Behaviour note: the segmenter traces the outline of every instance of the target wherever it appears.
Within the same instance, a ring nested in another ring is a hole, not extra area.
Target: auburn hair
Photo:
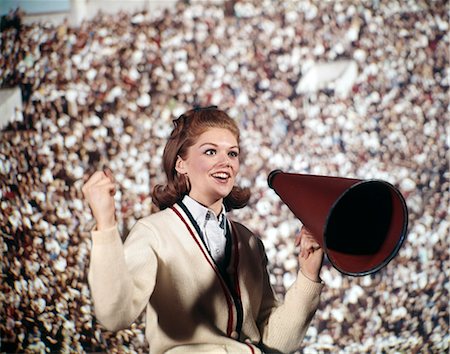
[[[174,128],[169,137],[163,152],[163,166],[167,181],[165,185],[160,184],[155,186],[152,191],[152,199],[156,206],[161,210],[168,208],[182,199],[190,190],[190,185],[188,179],[183,175],[178,173],[175,168],[176,163],[178,156],[185,159],[189,148],[194,145],[198,137],[207,130],[211,128],[221,128],[229,130],[236,138],[238,143],[240,138],[239,129],[234,120],[227,115],[224,111],[220,110],[215,106],[200,108],[195,108],[184,113],[179,118],[174,120]],[[225,210],[238,209],[246,206],[250,197],[250,190],[247,188],[242,188],[237,186],[233,186],[232,190],[224,199]]]

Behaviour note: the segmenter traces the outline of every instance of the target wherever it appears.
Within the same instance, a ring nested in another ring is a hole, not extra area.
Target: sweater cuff
[[[299,270],[298,275],[299,282],[304,290],[312,294],[319,294],[324,286],[325,285],[323,281],[321,280],[320,282],[314,281],[305,276],[301,270]]]
[[[322,279],[321,279],[319,275],[319,280],[315,280],[308,276],[300,269],[299,272],[306,278],[311,281],[315,283],[323,283]]]
[[[118,230],[118,226],[117,224],[112,227],[101,231],[97,230],[95,226],[91,232],[93,245],[94,244],[108,244],[113,243],[118,241],[116,240],[120,240],[120,235]]]

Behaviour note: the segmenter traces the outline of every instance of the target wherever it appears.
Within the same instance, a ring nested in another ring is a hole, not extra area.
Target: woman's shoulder
[[[232,220],[230,220],[232,227],[238,234],[239,239],[242,241],[246,240],[246,241],[252,245],[255,245],[261,243],[261,239],[252,231],[242,223]]]
[[[234,220],[230,220],[230,221],[232,225],[236,230],[238,232],[241,234],[241,233],[250,237],[250,236],[254,236],[253,232],[249,229],[243,224],[239,222]]]
[[[161,210],[146,216],[138,220],[138,223],[140,223],[146,226],[150,226],[167,225],[167,222],[173,219],[175,215],[171,209],[167,208],[168,209]]]
[[[138,219],[131,229],[130,232],[126,238],[127,242],[130,239],[143,239],[148,241],[151,240],[155,241],[160,239],[161,235],[165,235],[167,238],[168,232],[166,232],[170,229],[170,225],[174,225],[174,213],[169,209],[164,209],[166,210],[159,211]]]

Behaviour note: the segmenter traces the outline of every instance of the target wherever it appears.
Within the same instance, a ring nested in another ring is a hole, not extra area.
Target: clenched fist
[[[116,189],[115,184],[115,180],[112,173],[108,168],[103,171],[97,171],[89,178],[82,188],[82,192],[90,207],[97,225],[97,230],[103,230],[114,226],[116,222],[115,217],[115,206],[114,197]]]

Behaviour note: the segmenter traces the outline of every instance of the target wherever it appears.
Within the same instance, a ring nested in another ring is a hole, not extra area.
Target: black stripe
[[[204,239],[203,233],[202,233],[200,228],[198,224],[195,220],[190,212],[184,203],[181,202],[183,201],[178,201],[177,203],[185,213],[188,217],[190,221],[196,230],[202,241],[205,247],[208,251],[209,254],[209,252],[208,248]]]
[[[233,283],[228,283],[229,288],[234,289],[231,291],[233,298],[234,302],[236,306],[237,318],[236,331],[241,335],[242,326],[243,322],[243,307],[242,302],[240,296],[237,291],[237,288],[233,287]],[[235,269],[233,265],[234,272],[233,279],[226,279],[229,281],[236,280],[234,281],[239,282],[238,271],[239,264]],[[227,240],[229,239],[230,246],[229,251],[231,255],[232,236],[231,238],[231,228],[227,226]],[[237,238],[237,232],[236,234],[236,240]],[[235,255],[236,258],[239,255]],[[238,244],[235,245],[238,247]],[[232,221],[229,222],[232,223]]]

